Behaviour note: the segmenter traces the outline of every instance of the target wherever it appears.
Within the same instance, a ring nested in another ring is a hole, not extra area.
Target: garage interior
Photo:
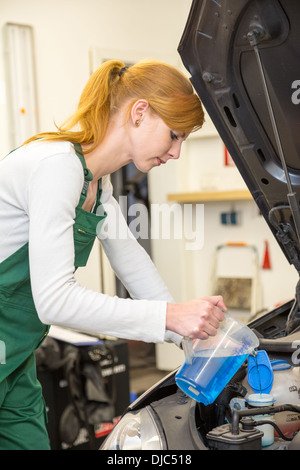
[[[150,208],[149,233],[154,222],[162,224],[163,217],[169,217],[169,233],[161,231],[146,239],[139,240],[151,257],[176,302],[217,293],[234,293],[228,297],[229,313],[245,323],[293,297],[298,274],[286,261],[276,241],[272,236],[210,118],[207,114],[203,128],[189,137],[183,147],[180,159],[145,175],[138,172],[130,165],[112,175],[115,198],[126,198],[125,214],[129,223],[128,208],[136,202]],[[55,130],[55,122],[61,122],[74,111],[80,91],[90,75],[106,60],[115,58],[130,64],[149,57],[170,63],[186,73],[177,51],[189,12],[191,2],[187,0],[152,0],[148,3],[137,0],[91,0],[71,2],[67,0],[0,0],[1,23],[0,50],[0,121],[1,158],[32,135],[43,130]],[[182,363],[184,359],[184,352],[172,343],[154,344],[88,335],[84,332],[61,331],[51,327],[49,337],[37,353],[39,378],[45,390],[53,449],[97,449],[129,404]],[[32,87],[36,101],[19,109],[15,126],[22,121],[20,134],[12,130],[12,122],[7,117],[11,109],[10,89],[20,83],[8,83],[6,72],[8,61],[6,32],[9,26],[29,35],[31,58],[28,67],[33,67]],[[126,298],[128,294],[111,269],[100,244],[96,244],[86,268],[77,270],[76,279],[81,285],[99,292]],[[77,365],[90,386],[84,397],[78,397]],[[176,216],[180,212],[187,222],[179,238],[175,234]],[[82,414],[80,423],[74,413],[74,407]],[[166,213],[156,211],[162,204],[168,208]],[[89,419],[81,408],[87,408],[88,399]],[[95,434],[90,430],[95,424],[99,425]],[[101,409],[93,406],[101,402]],[[88,420],[85,429],[80,428]]]

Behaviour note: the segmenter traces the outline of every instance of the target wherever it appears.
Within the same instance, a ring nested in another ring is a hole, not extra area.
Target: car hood
[[[191,75],[191,81],[261,212],[289,262],[300,272],[300,245],[299,241],[300,225],[299,205],[300,195],[300,23],[300,0],[194,0],[178,50],[184,65]]]

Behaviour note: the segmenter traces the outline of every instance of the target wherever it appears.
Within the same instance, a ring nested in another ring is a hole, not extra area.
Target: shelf
[[[247,190],[232,190],[228,191],[203,192],[179,193],[167,194],[167,201],[176,201],[182,203],[205,202],[222,201],[245,200],[251,200],[253,199],[250,192]]]

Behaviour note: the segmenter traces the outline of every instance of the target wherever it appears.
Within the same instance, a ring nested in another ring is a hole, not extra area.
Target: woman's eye
[[[176,140],[174,139],[178,140],[179,139],[177,135],[172,131],[170,131],[170,135],[172,140]]]

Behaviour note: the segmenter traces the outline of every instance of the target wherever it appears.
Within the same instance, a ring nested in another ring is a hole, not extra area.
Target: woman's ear
[[[145,112],[149,109],[149,105],[148,101],[143,99],[138,99],[133,105],[131,109],[131,116],[132,124],[136,127],[138,122],[139,124],[137,125],[141,125],[140,124],[143,119]]]

